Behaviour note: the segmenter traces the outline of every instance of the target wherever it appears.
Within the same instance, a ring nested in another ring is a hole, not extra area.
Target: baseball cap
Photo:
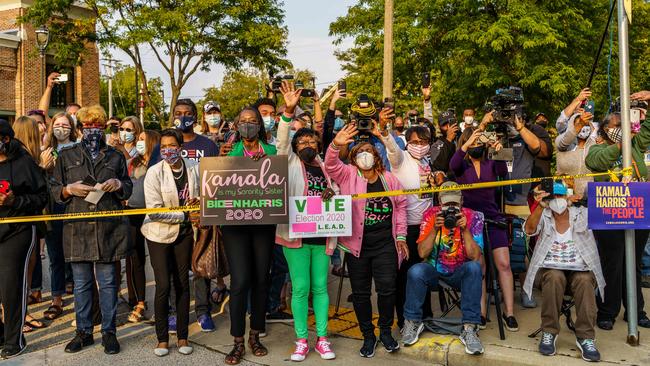
[[[546,113],[540,112],[536,114],[534,118],[535,121],[541,116],[545,117],[548,121],[548,117],[544,114]]]
[[[0,119],[0,136],[7,136],[11,138],[14,138],[14,131],[11,125],[8,121],[4,119]]]
[[[445,205],[449,203],[455,203],[460,205],[462,197],[462,194],[460,190],[452,190],[446,191],[439,192],[439,200],[441,205]],[[442,188],[453,187],[457,187],[459,186],[456,182],[448,181],[441,185]]]
[[[204,112],[205,113],[206,113],[214,109],[215,109],[220,112],[221,112],[220,105],[213,101],[207,101],[209,102],[205,103],[203,108]]]

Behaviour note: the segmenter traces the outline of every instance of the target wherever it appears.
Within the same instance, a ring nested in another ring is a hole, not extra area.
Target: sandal
[[[244,342],[242,341],[240,342],[235,342],[233,348],[230,352],[225,358],[225,363],[229,365],[236,365],[240,363],[242,359],[245,354],[245,349]]]
[[[27,304],[30,305],[41,303],[43,300],[42,301],[42,296],[40,291],[38,291],[29,294]]]
[[[61,306],[52,304],[44,313],[44,318],[48,320],[53,320],[59,317],[63,313],[63,309]]]
[[[137,323],[142,321],[145,320],[144,311],[146,310],[144,305],[136,305],[133,309],[131,313],[128,318],[128,321],[132,323]]]
[[[39,321],[35,319],[27,319],[26,317],[23,327],[23,333],[29,333],[37,329],[41,329],[46,328],[46,325]]]
[[[211,291],[211,299],[214,304],[219,305],[224,302],[227,296],[229,296],[229,289],[225,286],[222,288],[216,288]]]
[[[254,355],[258,357],[262,357],[268,355],[268,349],[263,345],[261,343],[259,339],[259,332],[254,332],[256,333],[250,333],[249,336],[248,342],[251,349],[252,350]]]

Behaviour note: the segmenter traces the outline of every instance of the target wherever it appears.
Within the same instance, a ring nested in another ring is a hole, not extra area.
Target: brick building
[[[16,19],[25,13],[25,9],[33,2],[30,0],[0,0],[0,117],[12,120],[17,116],[23,115],[29,110],[38,108],[39,100],[43,92],[45,77],[51,72],[60,70],[60,65],[56,65],[52,56],[46,53],[45,62],[45,69],[37,47],[35,30],[30,24],[19,24]],[[75,66],[68,74],[69,81],[56,86],[53,92],[50,105],[50,114],[63,110],[68,103],[75,102],[82,105],[99,104],[99,54],[95,44],[88,44],[81,66]],[[83,6],[75,5],[67,16],[74,18],[92,17],[93,13]]]

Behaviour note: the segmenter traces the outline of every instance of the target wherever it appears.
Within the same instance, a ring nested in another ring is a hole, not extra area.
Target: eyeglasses
[[[313,141],[299,141],[297,142],[297,146],[308,146],[317,147],[318,145],[318,143],[317,142],[312,140]]]
[[[131,132],[135,131],[133,129],[129,128],[119,128],[119,131]]]

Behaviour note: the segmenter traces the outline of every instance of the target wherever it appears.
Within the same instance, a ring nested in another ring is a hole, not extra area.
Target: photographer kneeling
[[[404,312],[405,322],[402,335],[403,345],[411,345],[415,344],[424,328],[422,321],[422,307],[426,294],[437,287],[439,278],[452,287],[461,289],[461,308],[463,328],[459,339],[465,346],[466,354],[482,354],[484,350],[478,335],[478,326],[481,320],[482,270],[479,261],[482,252],[484,219],[482,214],[467,208],[461,208],[462,196],[459,190],[439,192],[440,206],[433,207],[424,212],[420,236],[418,240],[418,254],[426,261],[412,266],[408,274]],[[445,182],[441,187],[455,187],[459,185],[454,182]]]
[[[577,318],[575,324],[576,344],[582,353],[582,358],[587,361],[597,361],[601,358],[594,341],[597,310],[595,292],[596,283],[602,297],[604,293],[605,282],[602,272],[595,239],[592,231],[588,229],[587,208],[570,206],[566,187],[561,183],[554,183],[552,194],[541,190],[539,186],[534,191],[534,197],[539,204],[525,223],[525,233],[530,236],[540,236],[534,251],[523,289],[527,294],[532,295],[533,283],[538,270],[540,274],[543,299],[541,313],[543,334],[538,348],[542,355],[553,355],[557,352],[555,345],[560,330],[559,319],[564,295],[568,284],[575,302]],[[552,196],[551,201],[544,199]]]

